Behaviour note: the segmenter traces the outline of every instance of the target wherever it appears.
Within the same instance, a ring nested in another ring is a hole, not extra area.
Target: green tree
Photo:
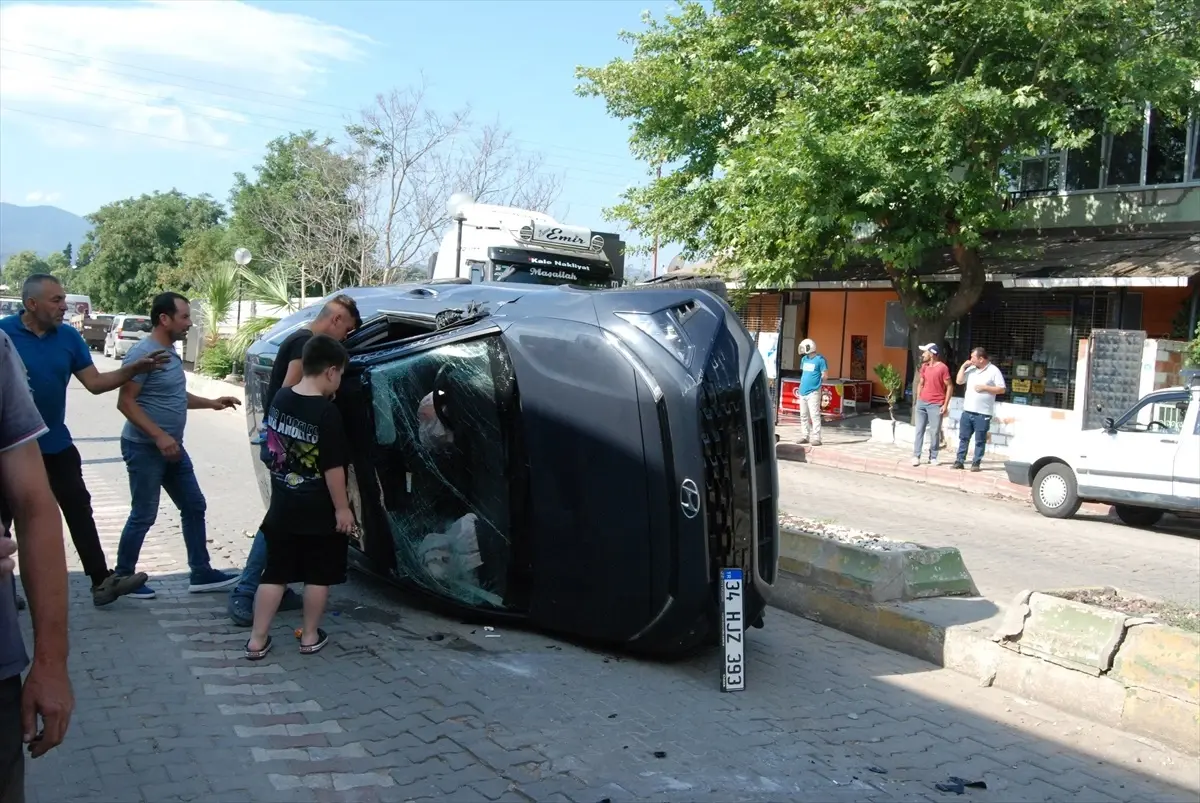
[[[35,274],[44,274],[50,272],[50,268],[46,261],[42,259],[32,250],[17,252],[9,258],[0,272],[0,281],[10,288],[7,292],[11,295],[20,295],[23,284],[28,277]]]
[[[664,167],[662,177],[629,191],[611,212],[645,236],[681,243],[688,257],[712,255],[723,269],[740,274],[748,286],[782,285],[826,267],[861,262],[881,263],[909,313],[913,344],[943,339],[948,325],[975,305],[986,281],[982,260],[989,233],[1011,224],[1003,166],[1046,145],[1079,148],[1094,132],[1085,110],[1092,110],[1115,133],[1140,125],[1146,101],[1176,120],[1199,107],[1194,81],[1200,73],[1200,19],[1193,0],[1000,0],[974,3],[908,0],[715,0],[711,9],[691,1],[660,22],[645,16],[645,29],[621,36],[634,47],[633,57],[578,71],[581,95],[603,97],[611,114],[632,124],[631,150],[649,165]],[[943,291],[920,281],[914,268],[947,252],[961,277]]]
[[[74,287],[77,282],[76,271],[72,268],[70,260],[64,252],[54,252],[45,261],[47,272],[55,276],[68,292],[74,292]]]
[[[77,278],[79,290],[88,294],[96,308],[113,312],[138,312],[147,310],[154,295],[165,288],[159,277],[173,277],[181,264],[184,244],[190,235],[220,226],[225,211],[209,196],[190,197],[173,190],[110,203],[88,217],[93,226],[80,250],[80,263],[86,266],[79,271]]]
[[[255,256],[251,266],[255,272],[280,271],[294,287],[323,294],[346,285],[356,275],[363,252],[358,223],[359,207],[351,197],[363,176],[361,164],[335,151],[333,139],[319,140],[314,132],[308,131],[275,139],[270,144],[253,180],[238,172],[231,197],[232,211],[231,244],[248,247]]]
[[[72,265],[74,261],[73,258],[73,244],[69,241],[68,243],[61,253],[65,258],[67,264]]]

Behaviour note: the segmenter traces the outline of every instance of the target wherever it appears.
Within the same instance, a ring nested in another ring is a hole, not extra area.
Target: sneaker
[[[918,457],[913,457],[911,460],[911,465],[915,467],[921,465],[921,459]]]
[[[931,457],[929,461],[929,466],[940,466],[940,459],[937,457]]]
[[[125,595],[128,599],[135,600],[152,600],[156,598],[156,592],[149,586],[144,584]]]
[[[821,446],[822,442],[819,440],[815,440],[811,442],[812,447],[813,446]]]
[[[239,576],[208,568],[206,569],[192,571],[188,589],[189,593],[207,593],[229,588],[238,582]]]
[[[120,597],[130,594],[144,587],[148,578],[145,573],[139,573],[129,576],[118,576],[114,573],[110,573],[106,579],[99,584],[92,587],[93,606],[100,607],[110,604]]]
[[[810,440],[806,437],[797,441],[798,446],[799,445],[808,445]]]
[[[964,464],[960,461],[955,461],[952,468],[956,470],[962,470],[965,468]]]
[[[972,463],[970,471],[975,472],[981,472],[981,467],[980,463]]]

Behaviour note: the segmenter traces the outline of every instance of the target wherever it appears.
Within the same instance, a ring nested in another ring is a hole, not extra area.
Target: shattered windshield
[[[514,412],[509,402],[515,391],[512,369],[498,334],[477,340],[447,344],[368,369],[366,379],[374,421],[374,478],[358,478],[351,469],[351,501],[361,521],[361,482],[376,482],[390,531],[400,573],[431,590],[471,605],[505,607],[511,554],[510,535],[508,441]]]

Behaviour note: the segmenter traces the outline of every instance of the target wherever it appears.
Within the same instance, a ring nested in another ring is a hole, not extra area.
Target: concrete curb
[[[1031,488],[1014,484],[995,471],[973,472],[952,470],[946,465],[935,467],[925,465],[912,467],[906,457],[884,458],[858,454],[832,446],[813,447],[781,442],[776,444],[776,455],[778,460],[803,463],[901,479],[977,494],[992,495],[1030,503]],[[1108,505],[1085,503],[1080,511],[1097,515],[1106,515],[1111,511]]]
[[[779,567],[808,583],[845,591],[874,602],[917,599],[957,595],[978,596],[978,590],[957,549],[952,547],[931,548],[918,545],[914,548],[890,550],[871,549],[791,528],[781,528]]]
[[[994,642],[987,630],[996,623],[990,614],[1000,609],[982,598],[930,600],[917,603],[872,603],[845,592],[810,585],[782,570],[775,585],[767,594],[768,604],[879,645],[967,675],[985,687],[994,686],[1105,725],[1145,735],[1193,755],[1200,755],[1200,701],[1175,697],[1179,689],[1189,692],[1188,680],[1178,680],[1179,665],[1195,659],[1186,652],[1191,642],[1175,633],[1161,634],[1149,630],[1125,662],[1118,651],[1115,665],[1130,668],[1099,677],[1014,651]],[[1166,652],[1173,659],[1152,668],[1144,666],[1146,658]],[[1141,668],[1136,686],[1130,684],[1134,664]],[[1174,693],[1162,693],[1163,683]],[[968,611],[978,615],[964,617]]]

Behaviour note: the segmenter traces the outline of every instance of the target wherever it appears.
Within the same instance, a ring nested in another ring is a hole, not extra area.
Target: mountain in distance
[[[42,257],[63,250],[69,242],[77,253],[92,225],[88,221],[77,215],[53,206],[23,206],[0,202],[0,267],[4,264],[11,255],[30,249]]]

